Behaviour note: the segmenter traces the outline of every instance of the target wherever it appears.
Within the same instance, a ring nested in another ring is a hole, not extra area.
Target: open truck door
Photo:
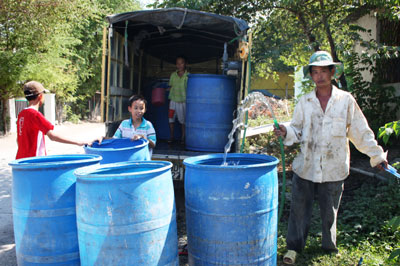
[[[153,159],[171,160],[174,164],[173,173],[175,179],[183,179],[183,169],[182,160],[187,157],[208,152],[188,151],[183,147],[172,147],[164,145],[169,133],[167,115],[163,113],[169,107],[161,108],[151,105],[151,90],[156,86],[167,86],[169,76],[175,69],[175,60],[178,55],[183,55],[188,59],[189,65],[188,71],[192,74],[207,74],[231,76],[235,78],[235,102],[236,106],[244,98],[250,74],[247,66],[250,47],[247,34],[248,26],[246,22],[241,19],[193,10],[178,8],[161,9],[137,11],[112,15],[107,17],[108,27],[104,28],[103,47],[101,105],[102,120],[106,125],[107,136],[112,136],[121,121],[129,118],[128,105],[128,100],[131,95],[138,94],[144,95],[148,102],[147,112],[144,117],[151,121],[156,129],[157,141],[156,148],[153,153]],[[233,150],[239,148],[239,142],[237,138]]]

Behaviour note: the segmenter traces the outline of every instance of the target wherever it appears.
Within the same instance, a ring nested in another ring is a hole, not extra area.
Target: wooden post
[[[247,61],[247,69],[245,87],[245,92],[244,96],[246,97],[248,94],[250,88],[251,76],[251,60],[249,60],[251,56],[252,37],[252,33],[250,30],[249,34],[248,57],[249,58]]]
[[[106,67],[107,39],[107,27],[104,26],[103,28],[103,32],[102,51],[102,68],[101,87],[101,104],[100,102],[101,111],[100,109],[101,115],[101,120],[103,123],[105,118],[104,113],[104,107],[105,101],[104,96],[105,92],[106,72]]]
[[[107,75],[107,89],[106,96],[105,100],[106,110],[105,122],[108,122],[109,118],[109,113],[110,89],[110,77],[111,59],[111,35],[109,32],[108,37],[108,50]],[[111,30],[112,32],[112,27]]]

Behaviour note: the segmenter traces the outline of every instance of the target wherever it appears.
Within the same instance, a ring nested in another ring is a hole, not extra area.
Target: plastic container
[[[161,106],[165,104],[165,89],[161,87],[156,87],[152,89],[152,105],[157,106]]]
[[[8,164],[12,167],[13,182],[12,197],[14,232],[16,248],[17,265],[80,265],[76,221],[75,198],[75,183],[76,179],[73,172],[76,168],[96,164],[101,160],[101,156],[95,155],[55,155],[47,156],[26,158],[13,161]]]
[[[155,127],[156,135],[158,140],[169,140],[170,138],[169,117],[168,119],[169,105],[169,100],[167,100],[169,95],[169,91],[165,91],[165,95],[166,101],[162,106],[155,106],[151,104],[151,93],[146,94],[145,90],[145,96],[149,104],[149,105],[145,114],[145,118],[153,123],[154,129]],[[174,139],[179,140],[181,139],[182,132],[181,131],[181,126],[177,121],[174,125]],[[168,87],[167,83],[159,85],[161,87]],[[151,89],[148,90],[151,91]]]
[[[136,161],[151,160],[150,156],[148,144],[150,143],[145,139],[141,139],[133,141],[127,138],[118,138],[116,139],[107,139],[103,140],[101,144],[95,142],[90,146],[84,146],[84,150],[86,154],[94,154],[101,155],[103,159],[100,163],[103,164],[118,162],[129,161]]]
[[[78,169],[75,173],[77,177],[77,219],[81,265],[179,265],[178,252],[176,216],[173,186],[171,172],[172,162],[147,161],[145,162],[125,162]]]
[[[215,154],[188,158],[184,160],[185,169],[185,195],[186,217],[189,258],[189,265],[277,265],[277,214],[278,200],[277,159],[271,156],[252,154],[228,154],[229,166],[221,166],[223,159],[223,154]]]

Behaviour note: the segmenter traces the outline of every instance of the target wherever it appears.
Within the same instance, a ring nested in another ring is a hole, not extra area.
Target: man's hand
[[[382,171],[383,171],[388,168],[388,161],[386,160],[384,161],[383,161],[377,165],[376,164],[376,168],[377,168]]]
[[[279,128],[278,130],[275,126],[274,128],[274,132],[277,137],[281,137],[285,138],[287,133],[287,129],[286,128],[283,124],[279,124]]]

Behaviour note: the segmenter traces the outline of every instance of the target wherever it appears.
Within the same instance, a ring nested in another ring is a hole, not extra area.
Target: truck
[[[242,99],[246,96],[248,81],[250,77],[250,65],[249,58],[251,42],[251,36],[248,24],[243,20],[232,17],[182,8],[159,9],[135,11],[107,16],[108,26],[104,26],[103,33],[102,76],[101,93],[101,118],[106,126],[106,137],[112,136],[122,120],[129,118],[128,105],[128,100],[131,95],[138,94],[143,95],[148,102],[147,111],[144,117],[153,123],[157,138],[157,143],[152,156],[152,160],[167,160],[173,163],[172,173],[174,181],[182,181],[184,177],[184,169],[183,160],[188,157],[215,152],[204,150],[189,150],[183,145],[177,143],[169,144],[168,111],[168,100],[166,95],[165,103],[161,106],[153,105],[151,100],[153,88],[167,88],[170,75],[176,69],[175,62],[177,55],[184,55],[188,61],[188,72],[192,74],[206,74],[231,77],[235,82],[233,88],[235,109]],[[239,140],[239,134],[235,134],[235,141],[231,151],[237,151],[240,145]],[[176,126],[174,138],[179,138],[180,130],[177,122]],[[187,116],[191,114],[189,108],[187,108]],[[209,128],[209,133],[213,134],[213,129]],[[234,117],[233,111],[231,115],[232,121]],[[227,132],[225,144],[228,140]]]

